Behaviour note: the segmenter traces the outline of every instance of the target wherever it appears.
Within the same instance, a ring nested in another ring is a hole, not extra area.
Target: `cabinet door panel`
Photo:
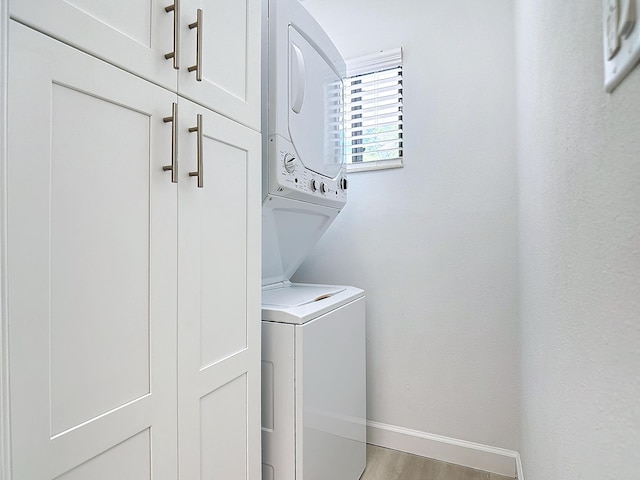
[[[148,157],[149,132],[149,115],[53,82],[51,111],[50,214],[49,236],[50,280],[51,419],[53,434],[59,434],[99,415],[142,397],[150,392],[149,364],[148,285],[149,260],[147,253],[149,246],[149,164],[139,160]],[[113,182],[98,180],[104,176],[106,164],[116,172],[128,172],[118,178],[119,195],[115,195]],[[117,133],[127,141],[114,141],[107,133]],[[118,387],[113,389],[112,378],[119,378]],[[95,255],[98,250],[106,254]]]
[[[165,54],[173,51],[173,13],[164,10],[172,1],[148,0],[137,1],[123,0],[49,0],[45,1],[33,0],[19,0],[10,2],[10,11],[11,17],[89,53],[174,91],[177,87],[176,72],[171,61],[164,58]]]
[[[206,479],[224,478],[233,479],[249,479],[248,471],[247,444],[250,433],[248,423],[250,404],[248,400],[248,376],[244,374],[201,398],[200,405],[200,430],[202,434],[200,449],[201,463],[201,478]],[[226,433],[221,436],[221,431]]]
[[[60,476],[55,480],[111,480],[115,479],[122,480],[142,480],[151,479],[151,440],[149,430],[145,430],[128,439]]]
[[[260,98],[261,0],[183,0],[181,6],[181,58],[182,67],[179,72],[179,94],[256,130],[260,130]],[[187,67],[196,65],[196,48],[198,32],[202,37],[202,81],[196,81],[196,71],[189,72]],[[198,9],[202,9],[202,30],[188,28],[190,24],[196,21]]]
[[[179,217],[178,223],[179,289],[178,301],[179,325],[178,389],[179,459],[181,475],[185,478],[217,478],[260,479],[260,207],[260,136],[257,132],[181,99],[179,107],[180,140]],[[196,124],[196,114],[202,114],[203,188],[197,188],[196,178],[188,175],[197,169],[197,132],[188,133],[188,129]]]
[[[171,126],[162,122],[176,96],[172,93],[11,21],[9,86],[8,237],[8,308],[10,343],[10,390],[14,479],[96,478],[104,463],[124,462],[104,471],[122,471],[128,464],[144,478],[176,479],[176,366],[176,253],[177,189],[161,166],[170,163]]]
[[[205,136],[203,142],[206,159],[207,192],[202,192],[206,202],[215,202],[221,208],[202,208],[200,212],[201,238],[201,276],[200,295],[201,301],[200,330],[200,367],[204,368],[247,348],[247,308],[246,304],[247,238],[247,179],[250,159],[249,153],[241,147],[225,143],[223,139],[216,139]]]

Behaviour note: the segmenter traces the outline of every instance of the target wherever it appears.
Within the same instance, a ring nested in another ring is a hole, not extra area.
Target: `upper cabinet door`
[[[180,95],[256,130],[260,130],[260,98],[261,0],[182,0],[180,7],[181,24],[180,33],[180,65],[178,85]]]
[[[176,445],[176,257],[177,187],[163,167],[171,164],[171,124],[162,120],[170,114],[177,95],[12,21],[8,85],[9,99],[7,271],[12,459],[14,480],[144,479],[169,480],[177,479]]]
[[[174,51],[174,13],[164,8],[171,4],[171,0],[110,0],[106,1],[92,0],[19,0],[10,2],[10,13],[12,18],[117,66],[174,91],[177,85],[177,77],[172,58],[167,59],[164,55]],[[226,3],[234,4],[237,0],[233,0]]]

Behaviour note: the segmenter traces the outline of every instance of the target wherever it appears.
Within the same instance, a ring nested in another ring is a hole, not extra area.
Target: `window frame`
[[[345,161],[348,173],[385,169],[400,168],[404,167],[403,156],[403,86],[402,82],[403,58],[403,52],[401,47],[392,49],[384,50],[371,54],[350,59],[346,61],[346,76],[344,80],[344,103]],[[352,91],[352,79],[397,68],[399,77],[398,96],[398,119],[396,125],[398,126],[399,156],[387,159],[353,162],[348,162],[347,159],[357,152],[352,151],[360,143],[352,143],[348,134],[352,128],[359,128],[354,123],[359,117],[352,117],[352,112],[359,111],[350,107],[347,98],[357,92]]]

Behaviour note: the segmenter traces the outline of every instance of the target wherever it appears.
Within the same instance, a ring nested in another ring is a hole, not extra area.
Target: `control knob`
[[[327,193],[328,189],[325,183],[321,183],[320,186],[320,190],[323,194]]]
[[[318,189],[318,182],[316,179],[312,179],[310,182],[310,187],[312,192],[316,192]]]
[[[348,182],[347,184],[347,179],[346,177],[342,177],[339,182],[339,187],[343,190],[347,190]]]
[[[284,167],[286,171],[286,172],[291,173],[295,170],[296,164],[296,157],[291,154],[287,153],[284,157]]]

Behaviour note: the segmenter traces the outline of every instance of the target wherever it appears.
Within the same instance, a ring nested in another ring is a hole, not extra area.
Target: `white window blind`
[[[385,51],[347,61],[347,77],[344,83],[345,95],[345,129],[344,136],[346,161],[349,171],[354,171],[401,167],[403,163],[403,99],[402,70],[402,48]]]

